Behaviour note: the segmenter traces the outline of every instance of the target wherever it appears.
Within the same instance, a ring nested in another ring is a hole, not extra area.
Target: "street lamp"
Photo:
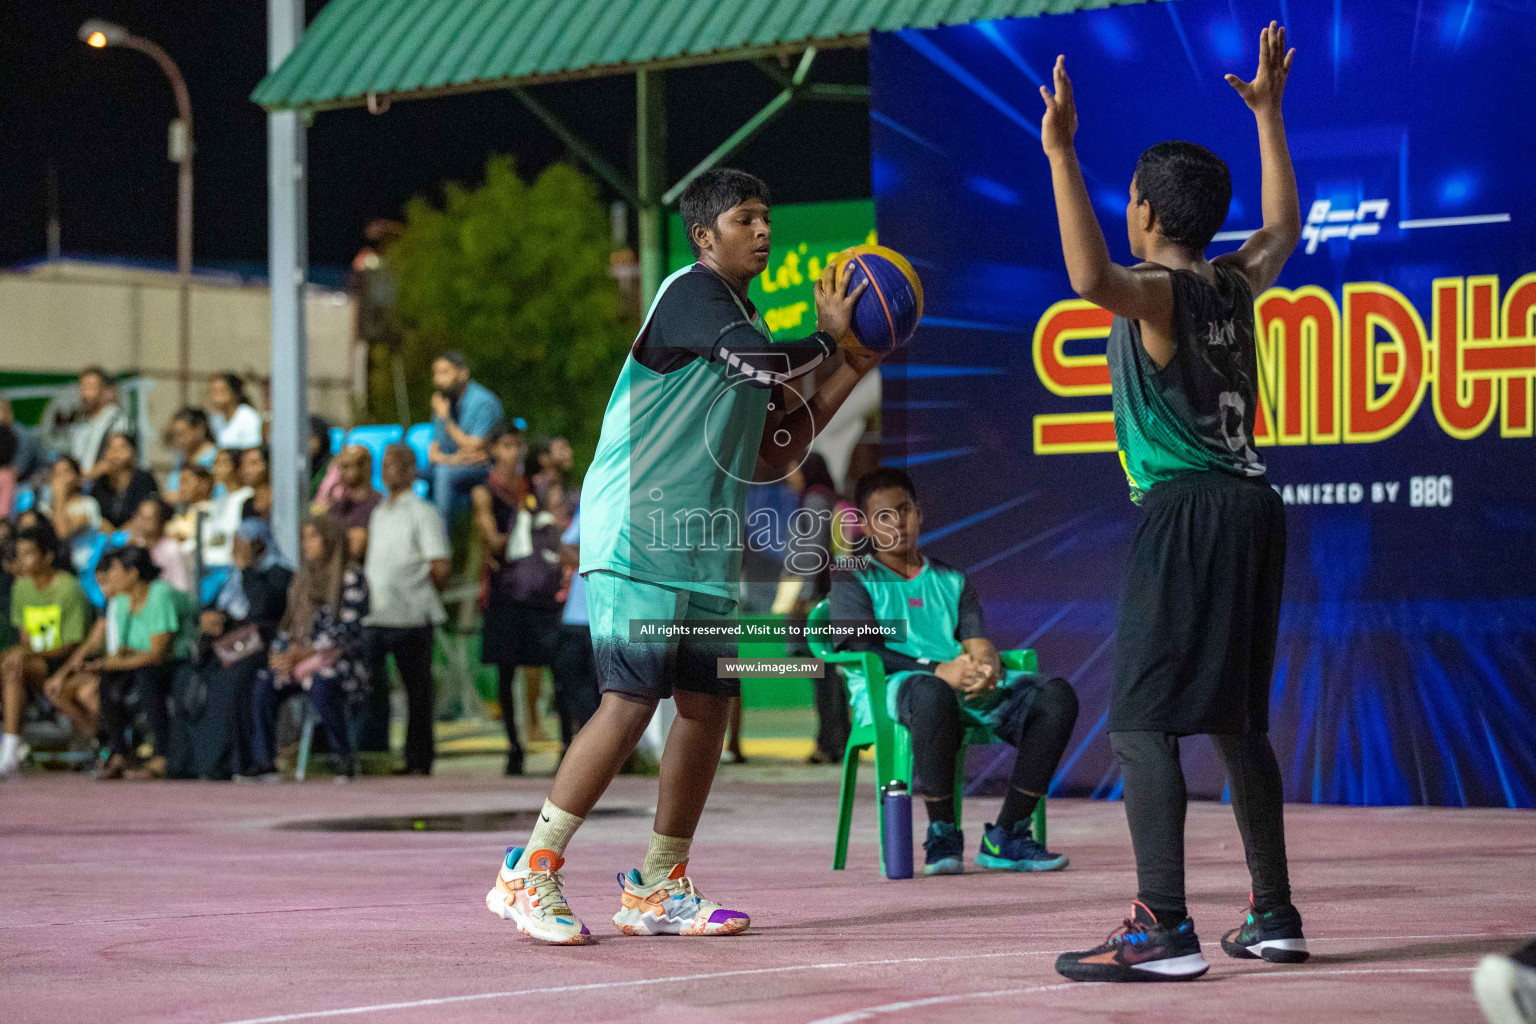
[[[169,134],[169,158],[178,164],[177,251],[179,305],[178,370],[179,403],[188,405],[190,377],[190,290],[192,263],[193,176],[192,171],[192,115],[189,94],[179,69],[163,49],[151,41],[134,35],[122,26],[99,19],[90,19],[79,27],[78,36],[87,45],[96,49],[119,46],[139,51],[153,58],[170,81],[178,111],[178,118],[171,123]]]

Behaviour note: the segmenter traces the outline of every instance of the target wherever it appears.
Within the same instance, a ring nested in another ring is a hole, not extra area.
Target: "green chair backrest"
[[[810,610],[807,619],[807,644],[812,656],[823,659],[834,652],[834,647],[824,635],[818,636],[813,632],[818,626],[824,628],[830,620],[829,600],[823,599]]]

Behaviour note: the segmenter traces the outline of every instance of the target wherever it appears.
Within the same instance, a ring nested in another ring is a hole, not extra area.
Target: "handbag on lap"
[[[227,667],[252,655],[266,651],[266,644],[257,625],[251,623],[225,633],[213,641],[212,648],[215,655],[223,666]]]

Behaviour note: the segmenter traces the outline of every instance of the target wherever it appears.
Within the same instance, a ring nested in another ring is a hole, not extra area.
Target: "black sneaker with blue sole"
[[[1310,956],[1302,929],[1301,916],[1293,905],[1287,904],[1262,912],[1257,911],[1250,902],[1248,913],[1242,926],[1223,935],[1221,946],[1228,956],[1240,959],[1261,959],[1271,963],[1296,964],[1305,962]]]
[[[930,822],[924,844],[925,858],[924,875],[961,875],[964,870],[963,864],[964,846],[963,832],[951,822]]]
[[[987,825],[976,860],[979,866],[999,870],[1023,872],[1040,872],[1061,870],[1070,863],[1066,856],[1048,851],[1032,837],[1029,819],[1016,822],[1011,832],[992,824]]]

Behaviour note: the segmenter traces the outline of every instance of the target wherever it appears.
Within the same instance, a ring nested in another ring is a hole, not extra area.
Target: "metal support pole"
[[[178,121],[171,126],[169,148],[171,157],[178,165],[177,218],[178,313],[178,401],[184,406],[190,403],[190,295],[193,236],[193,124],[189,93],[179,68],[162,47],[150,40],[124,32],[113,44],[143,52],[154,60],[166,76],[171,86],[177,109]]]
[[[178,270],[178,401],[181,406],[190,405],[191,349],[191,280],[193,256],[193,189],[191,116],[189,109],[182,119],[185,125],[184,152],[178,162],[177,260]]]
[[[634,184],[629,181],[553,113],[526,90],[520,87],[512,87],[513,94],[533,113],[595,173],[629,203],[639,206],[639,198]]]
[[[788,78],[786,87],[761,110],[740,127],[662,195],[662,206],[671,206],[697,176],[714,167],[748,142],[792,102],[816,87],[805,83],[817,52],[813,46],[805,50],[792,77]]]
[[[305,129],[300,112],[285,111],[268,113],[269,229],[269,273],[271,308],[271,437],[274,535],[280,548],[290,559],[300,559],[299,528],[308,499],[308,466],[307,343],[304,312],[304,293],[307,269],[307,154]],[[268,0],[268,67],[275,70],[296,46],[304,26],[304,0]]]
[[[662,197],[667,171],[666,143],[665,79],[662,72],[640,68],[637,72],[637,181],[642,310],[648,308],[665,275],[666,247],[664,211]]]
[[[697,176],[714,167],[749,141],[787,106],[796,98],[795,89],[785,89],[774,97],[767,105],[733,133],[685,175],[662,196],[662,203],[670,207]]]

